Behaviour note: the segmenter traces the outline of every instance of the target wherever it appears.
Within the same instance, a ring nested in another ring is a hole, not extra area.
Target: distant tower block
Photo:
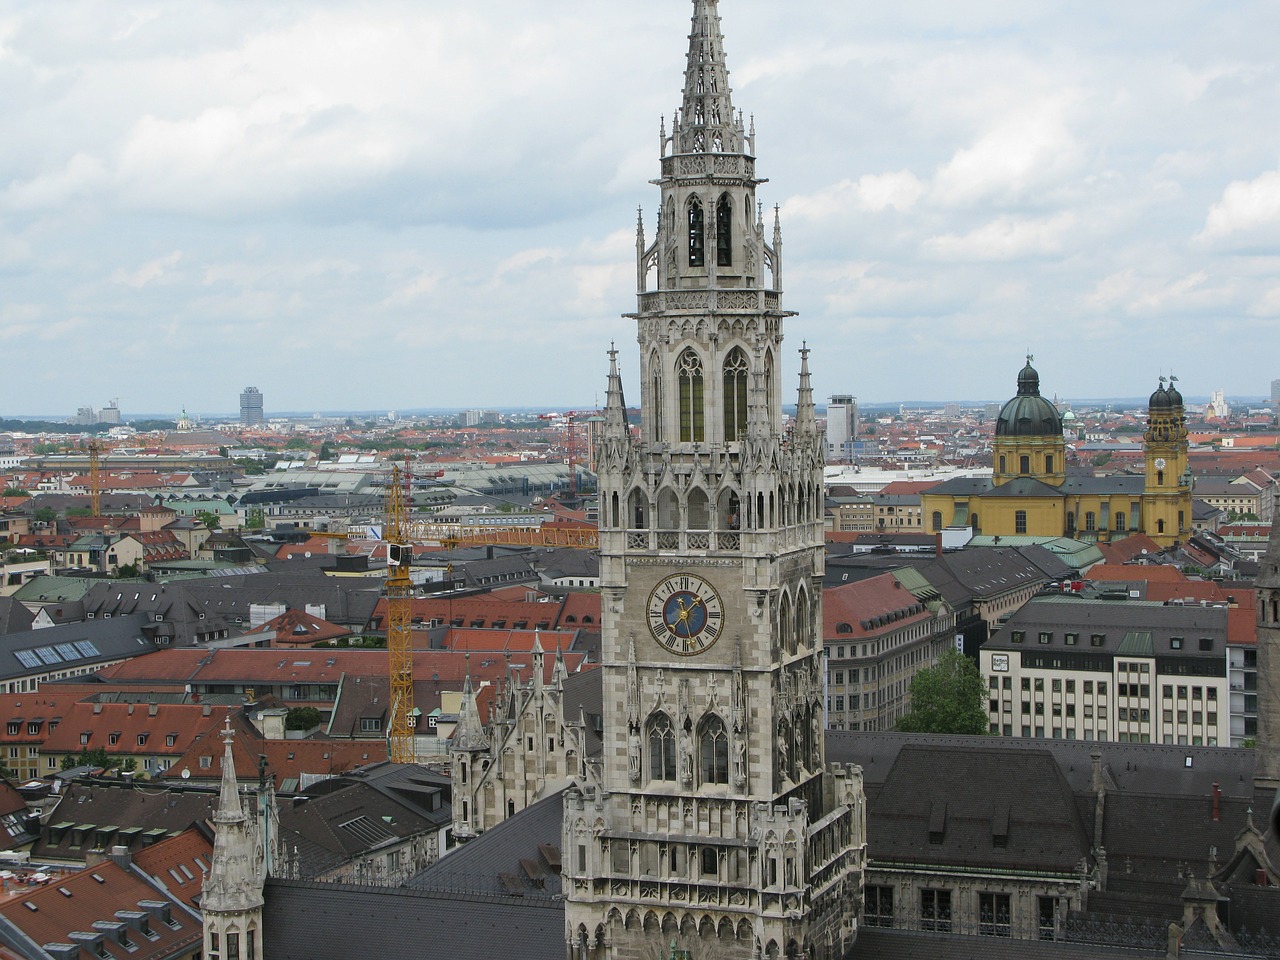
[[[264,423],[263,404],[263,397],[258,388],[251,386],[245,388],[240,395],[240,422],[244,425],[252,425]]]
[[[827,458],[829,462],[848,462],[851,458],[850,443],[858,438],[858,410],[856,398],[851,395],[834,395],[829,398],[827,409],[827,426],[826,430]]]

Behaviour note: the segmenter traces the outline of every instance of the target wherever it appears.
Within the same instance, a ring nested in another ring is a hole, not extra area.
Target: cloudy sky
[[[659,118],[679,103],[690,0],[359,0],[171,0],[0,1],[0,254],[0,415],[63,414],[119,396],[123,412],[233,413],[242,386],[259,385],[268,411],[493,406],[591,407],[602,397],[608,344],[617,340],[636,401],[634,326],[634,228],[637,205],[654,220]],[[1280,371],[1280,72],[1275,55],[1280,5],[1271,0],[910,1],[721,2],[735,104],[756,117],[763,201],[783,208],[790,347],[810,342],[816,393],[852,392],[864,401],[1007,398],[1025,352],[1035,353],[1045,393],[1077,398],[1144,395],[1171,370],[1186,394],[1264,394]]]

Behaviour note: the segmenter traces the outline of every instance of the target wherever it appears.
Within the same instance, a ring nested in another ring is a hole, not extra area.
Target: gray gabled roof
[[[0,681],[13,677],[27,676],[68,669],[74,670],[155,652],[155,644],[145,636],[142,629],[147,620],[142,614],[84,622],[64,624],[0,636]]]
[[[525,960],[565,960],[564,905],[562,900],[471,894],[455,891],[274,880],[267,882],[263,915],[264,955],[275,960],[350,960],[357,957],[437,957],[449,960],[487,960],[510,957]],[[445,856],[447,862],[462,851]]]
[[[409,886],[419,890],[464,892],[470,895],[517,896],[527,901],[562,901],[562,891],[559,861],[563,815],[563,791],[557,791],[497,825],[425,869],[409,881]]]

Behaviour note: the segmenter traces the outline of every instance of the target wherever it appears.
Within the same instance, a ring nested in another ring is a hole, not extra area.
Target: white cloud
[[[1237,180],[1228,185],[1219,201],[1210,208],[1200,238],[1214,240],[1252,231],[1280,226],[1280,170],[1272,170],[1248,181]],[[1276,245],[1274,231],[1271,235],[1272,246]]]
[[[1069,98],[1059,97],[1031,104],[1013,116],[1001,118],[971,146],[958,150],[947,164],[938,170],[933,183],[934,194],[941,203],[949,205],[970,205],[986,202],[1001,204],[1027,199],[1033,190],[1042,189],[1071,171],[1078,161],[1079,148],[1067,125],[1065,114]]]
[[[416,4],[402,0],[283,0],[254,10],[213,2],[75,0],[0,12],[0,130],[0,273],[7,301],[33,310],[4,327],[7,360],[22,370],[47,364],[49,331],[79,323],[58,354],[77,366],[121,348],[156,373],[129,400],[138,410],[235,410],[224,378],[189,378],[193,365],[212,362],[247,383],[279,376],[271,351],[244,351],[244,341],[278,343],[301,368],[323,366],[337,351],[359,363],[393,344],[405,365],[432,364],[432,376],[367,378],[342,402],[374,409],[538,403],[580,407],[605,344],[632,339],[635,208],[640,205],[652,241],[658,118],[680,101],[689,0],[604,5],[575,0]],[[761,203],[784,203],[789,342],[814,343],[815,391],[853,390],[863,399],[1006,396],[1027,347],[1070,375],[1047,386],[1067,396],[1150,391],[1147,362],[1196,368],[1184,391],[1262,389],[1273,375],[1266,352],[1212,350],[1223,329],[1264,331],[1277,314],[1280,105],[1273,46],[1280,8],[1264,0],[1192,0],[1174,11],[1151,0],[1100,6],[929,1],[893,7],[800,0],[723,10],[735,105],[757,121]],[[0,407],[48,412],[107,399],[66,396],[64,376],[0,390]],[[272,389],[280,407],[322,408],[334,402],[324,379],[300,378]],[[1097,365],[1084,343],[1102,341],[1134,363]],[[1008,353],[1009,377],[991,376]]]
[[[1063,252],[1065,237],[1075,224],[1075,216],[1070,213],[1061,213],[1048,218],[1036,219],[1002,216],[964,235],[944,235],[926,240],[925,249],[940,258],[951,260],[987,260],[996,261],[1053,255]]]
[[[152,260],[131,271],[119,269],[112,274],[112,282],[136,289],[140,289],[168,274],[182,259],[182,251],[174,251],[166,255]]]

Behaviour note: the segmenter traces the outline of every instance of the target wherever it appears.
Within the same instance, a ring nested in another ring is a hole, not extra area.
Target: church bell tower
[[[660,135],[660,204],[653,242],[637,224],[637,309],[642,427],[637,438],[628,425],[617,351],[611,349],[605,424],[598,447],[604,715],[601,787],[566,792],[563,845],[567,951],[578,960],[667,957],[674,950],[698,957],[839,956],[853,940],[861,897],[865,813],[860,770],[825,765],[821,618],[823,441],[814,414],[807,350],[802,349],[796,421],[784,424],[779,376],[783,331],[781,230],[776,210],[767,233],[757,196],[755,129],[733,105],[716,0],[694,0],[682,103]]]

